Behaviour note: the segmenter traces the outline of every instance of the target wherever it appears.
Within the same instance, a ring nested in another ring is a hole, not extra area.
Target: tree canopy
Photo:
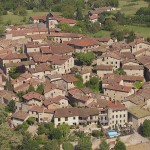
[[[145,120],[143,123],[143,136],[148,137],[150,137],[150,120]]]
[[[126,147],[124,143],[120,141],[117,141],[117,142],[114,147],[114,150],[126,150]]]

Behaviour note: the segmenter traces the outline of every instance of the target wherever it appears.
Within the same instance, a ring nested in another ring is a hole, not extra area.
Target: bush
[[[93,130],[92,132],[92,136],[98,138],[103,136],[103,133],[101,131],[97,130]]]
[[[74,148],[72,144],[68,142],[66,142],[62,144],[62,146],[63,150],[74,150]]]
[[[30,125],[33,125],[35,123],[36,119],[37,118],[31,117],[29,118],[28,118],[26,122]]]

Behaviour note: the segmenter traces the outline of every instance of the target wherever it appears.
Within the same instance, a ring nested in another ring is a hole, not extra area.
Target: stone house
[[[111,65],[98,65],[96,66],[97,72],[97,74],[100,79],[101,79],[107,74],[113,73],[113,66]]]
[[[67,44],[71,46],[75,49],[76,54],[77,53],[83,52],[82,53],[90,52],[94,49],[99,47],[100,45],[100,44],[97,40],[93,38],[86,37],[79,40],[72,40]]]
[[[71,126],[75,125],[84,124],[90,124],[94,123],[94,124],[98,122],[98,118],[99,114],[98,110],[94,108],[95,109],[91,108],[61,108],[63,109],[59,109],[55,111],[54,118],[54,123],[56,127],[59,125],[66,123],[67,124]]]
[[[58,96],[54,98],[51,98],[44,100],[43,104],[47,109],[54,110],[56,109],[68,107],[68,99],[66,97],[62,96]]]
[[[12,115],[11,117],[12,125],[15,127],[19,125],[20,125],[29,118],[29,114],[23,111],[19,111],[13,114]]]
[[[34,92],[29,92],[31,93],[28,93],[23,96],[23,100],[28,104],[34,106],[42,106],[42,104],[45,98],[44,96],[38,93]]]
[[[124,105],[119,102],[109,102],[108,107],[107,105],[108,109],[108,121],[109,119],[108,126],[111,127],[113,129],[115,129],[115,127],[123,127],[128,121],[128,111]]]
[[[104,87],[104,94],[109,96],[113,100],[123,101],[126,97],[132,94],[134,94],[134,89],[133,91],[132,87],[128,86],[117,85],[113,84],[115,85],[109,85]]]
[[[133,106],[128,108],[129,114],[129,122],[131,122],[134,129],[137,130],[138,130],[141,125],[142,125],[145,119],[150,120],[150,111],[149,111],[145,109],[143,109],[137,106]]]

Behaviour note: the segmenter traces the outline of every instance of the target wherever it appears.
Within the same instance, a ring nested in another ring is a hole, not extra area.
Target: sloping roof
[[[32,92],[25,94],[23,97],[24,99],[28,101],[34,99],[36,99],[42,101],[45,99],[44,96],[36,92]]]
[[[113,110],[126,110],[126,107],[122,104],[120,104],[122,103],[117,101],[113,102],[110,101],[107,106],[109,108]]]
[[[29,116],[29,114],[23,111],[19,111],[17,112],[11,115],[13,116],[10,117],[15,118],[21,120],[25,121],[24,120]]]
[[[55,115],[54,115],[56,118],[67,117],[77,116],[82,117],[87,117],[95,115],[99,115],[99,113],[98,109],[92,108],[78,108],[74,107],[72,108],[65,108],[59,109],[55,111]]]
[[[143,109],[137,106],[132,106],[134,107],[129,107],[128,110],[131,114],[139,119],[147,116],[150,116],[150,111],[149,111],[145,109]]]
[[[113,66],[111,65],[100,65],[96,66],[96,69],[99,70],[112,71],[113,70]]]
[[[62,76],[62,79],[66,82],[68,83],[77,81],[77,79],[74,74],[66,74]]]

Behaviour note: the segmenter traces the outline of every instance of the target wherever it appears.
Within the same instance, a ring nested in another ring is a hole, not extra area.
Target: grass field
[[[129,26],[131,25],[127,26],[128,25],[124,26],[120,26],[117,28],[125,30],[123,29],[125,29],[133,31],[137,34],[135,35],[146,37],[144,38],[150,37],[150,28],[149,27],[135,26]]]
[[[109,36],[110,36],[110,33],[112,32],[102,30],[94,34],[89,34],[89,36],[96,37]]]
[[[21,21],[25,18],[22,16],[14,15],[12,12],[8,12],[8,15],[4,15],[2,16],[3,22],[5,25],[7,22],[11,22],[11,24],[25,24]],[[31,10],[26,11],[28,12],[26,16],[25,16],[27,20],[28,20],[30,16],[43,16],[47,14],[49,12],[34,12]],[[59,13],[55,13],[53,14],[57,14]]]
[[[134,15],[139,8],[142,7],[147,7],[148,5],[148,3],[143,0],[119,0],[119,7],[121,8],[121,12],[122,12],[127,15]]]

